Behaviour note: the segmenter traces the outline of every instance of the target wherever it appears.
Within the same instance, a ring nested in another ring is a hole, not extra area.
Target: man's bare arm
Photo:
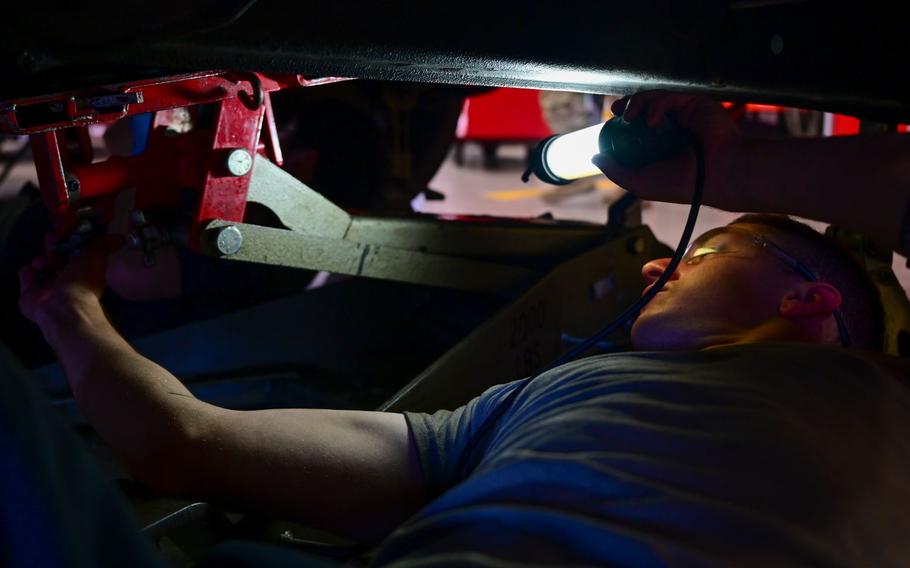
[[[754,141],[746,143],[743,149],[743,174],[739,182],[745,194],[751,196],[749,201],[737,209],[759,212],[791,214],[830,223],[865,234],[881,245],[904,254],[908,254],[902,233],[910,199],[910,137],[901,133],[823,138],[798,138],[770,141]]]
[[[194,460],[198,468],[192,477],[194,493],[281,518],[296,519],[313,526],[349,536],[364,542],[376,543],[427,502],[416,456],[409,444],[408,429],[403,415],[391,413],[310,409],[282,409],[239,412],[219,409],[208,423],[204,438],[193,445],[200,454]]]
[[[807,139],[751,140],[743,138],[727,113],[719,104],[703,96],[653,91],[640,93],[616,102],[612,109],[631,121],[644,118],[653,126],[668,117],[693,135],[704,149],[706,168],[704,203],[727,210],[789,214],[819,220],[864,233],[881,245],[906,254],[901,233],[910,198],[910,135],[894,134]],[[683,203],[691,202],[694,183],[694,156],[690,153],[639,169],[624,168],[604,155],[597,156],[594,161],[607,175],[621,186],[645,199]]]
[[[20,302],[24,313],[38,323],[61,361],[81,411],[137,479],[162,490],[189,494],[240,506],[268,515],[297,520],[366,541],[377,541],[416,510],[425,500],[418,465],[409,444],[407,425],[402,415],[389,413],[298,409],[235,411],[218,408],[195,398],[172,374],[134,351],[112,326],[101,309],[96,292],[103,288],[91,264],[104,262],[96,252],[72,260],[51,283],[37,281],[37,266],[23,270],[22,278],[25,291]]]

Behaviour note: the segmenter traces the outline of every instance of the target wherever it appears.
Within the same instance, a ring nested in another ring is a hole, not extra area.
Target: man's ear
[[[840,292],[833,286],[825,282],[804,282],[793,287],[784,294],[779,305],[779,313],[782,317],[790,319],[795,318],[828,315],[841,306],[842,300]]]

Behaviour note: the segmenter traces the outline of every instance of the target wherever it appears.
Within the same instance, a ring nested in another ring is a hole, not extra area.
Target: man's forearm
[[[81,411],[139,481],[164,491],[188,493],[270,515],[303,520],[313,525],[374,543],[425,503],[426,497],[414,447],[410,443],[407,425],[402,414],[312,409],[235,411],[218,408],[195,398],[172,374],[134,351],[109,323],[96,299],[64,303],[60,309],[44,311],[39,324],[62,363]]]
[[[48,341],[59,357],[80,410],[104,439],[126,463],[132,473],[147,483],[177,490],[184,477],[181,472],[172,471],[168,466],[181,458],[180,452],[189,447],[195,428],[202,424],[206,414],[213,407],[195,398],[171,373],[138,354],[113,328],[96,300],[78,302],[68,313],[50,315],[43,320],[41,326]]]
[[[761,212],[784,213],[815,219],[864,233],[879,244],[904,253],[901,232],[905,214],[910,198],[910,136],[898,134],[766,141],[751,141],[746,144],[740,178],[733,180],[749,199],[739,209]]]

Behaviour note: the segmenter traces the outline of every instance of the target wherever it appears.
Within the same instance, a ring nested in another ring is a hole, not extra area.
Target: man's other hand
[[[47,256],[34,258],[31,263],[24,266],[19,270],[20,292],[19,307],[25,317],[41,326],[49,319],[70,318],[73,314],[73,310],[83,306],[96,304],[106,287],[106,273],[109,256],[126,244],[122,236],[111,235],[100,238],[84,250],[78,250],[64,259],[59,258],[49,250]]]
[[[722,106],[708,97],[663,91],[649,91],[622,98],[613,103],[611,108],[614,114],[622,116],[626,121],[645,120],[648,126],[655,127],[667,121],[692,135],[700,144],[704,154],[706,171],[703,203],[729,210],[748,208],[749,197],[737,191],[737,177],[742,175],[743,141],[738,128]],[[606,154],[597,154],[592,161],[612,180],[642,199],[679,203],[690,203],[693,196],[696,170],[694,150],[690,149],[684,153],[641,168],[624,168]]]
[[[135,248],[124,247],[110,256],[106,277],[109,288],[120,297],[128,301],[139,302],[179,297],[181,290],[181,269],[179,256],[176,245],[168,245],[157,249],[154,254],[155,263],[151,266],[144,264],[143,253]]]

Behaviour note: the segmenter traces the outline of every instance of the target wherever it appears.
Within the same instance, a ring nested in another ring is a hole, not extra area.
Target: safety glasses
[[[683,257],[683,262],[689,265],[697,264],[709,256],[716,255],[734,254],[738,256],[756,256],[765,252],[770,254],[781,261],[801,275],[804,279],[810,282],[817,282],[821,280],[805,265],[783,249],[760,234],[744,227],[732,226],[725,226],[708,231],[693,241],[689,246]],[[833,312],[837,325],[841,344],[845,347],[849,347],[851,343],[847,328],[840,310],[836,308]]]

